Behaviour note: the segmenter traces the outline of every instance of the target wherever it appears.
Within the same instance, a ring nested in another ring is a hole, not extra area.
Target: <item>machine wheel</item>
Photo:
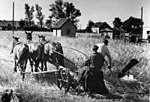
[[[63,86],[65,90],[65,92],[69,92],[70,86],[70,77],[71,76],[67,75]]]
[[[57,75],[57,85],[60,90],[62,89],[63,85],[61,74],[61,70],[58,70]]]
[[[57,81],[57,85],[60,90],[63,88],[64,88],[65,92],[68,92],[70,88],[70,76],[68,71],[64,70],[59,70],[58,72]]]

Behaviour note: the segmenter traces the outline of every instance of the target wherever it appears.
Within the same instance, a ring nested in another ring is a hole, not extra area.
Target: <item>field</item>
[[[142,84],[142,88],[140,87],[136,87],[137,83],[131,87],[131,85],[127,85],[126,87],[117,86],[113,84],[115,83],[113,76],[112,76],[108,78],[106,76],[106,83],[109,90],[113,93],[118,94],[124,96],[124,98],[122,99],[107,99],[103,98],[97,99],[92,99],[86,96],[78,96],[71,93],[65,94],[63,90],[61,91],[58,89],[56,85],[52,83],[50,84],[46,81],[38,81],[30,75],[26,75],[25,81],[21,81],[21,77],[19,73],[14,73],[13,70],[13,55],[10,54],[12,43],[12,32],[8,31],[0,31],[0,92],[8,88],[14,89],[16,93],[17,93],[21,94],[24,101],[25,102],[99,102],[97,101],[106,102],[148,102],[150,97],[149,93],[150,83],[150,44],[148,43],[142,44],[138,44],[124,43],[123,41],[115,40],[110,40],[109,47],[112,58],[112,69],[114,73],[118,73],[121,69],[125,67],[130,60],[134,58],[140,61],[139,62],[139,63],[131,69],[131,72],[138,81]],[[86,36],[84,37],[83,35],[76,38],[61,37],[61,38],[52,36],[52,33],[48,32],[33,32],[33,41],[38,41],[38,35],[46,35],[46,39],[52,41],[57,41],[61,43],[63,47],[73,48],[78,50],[86,54],[86,55],[90,55],[91,53],[91,46],[94,44],[101,43],[102,41],[100,37],[96,38],[92,36]],[[69,59],[75,63],[80,66],[83,61],[85,56],[81,53],[64,48],[64,55]],[[14,37],[15,36],[21,37],[20,38],[19,40],[25,42],[25,33],[20,31],[15,31]],[[106,69],[103,69],[107,76],[110,72]],[[50,65],[48,70],[54,69],[54,66]],[[52,76],[52,78],[47,79],[52,81],[54,81],[54,77]],[[30,71],[30,67],[28,64],[27,69],[27,71]],[[133,91],[131,92],[126,92],[128,91]]]

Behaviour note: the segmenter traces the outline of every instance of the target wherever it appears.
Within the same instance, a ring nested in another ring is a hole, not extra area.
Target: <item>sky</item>
[[[81,16],[77,19],[81,20],[78,22],[79,28],[85,28],[87,25],[89,20],[93,21],[94,23],[97,22],[107,22],[112,28],[113,26],[112,22],[114,21],[115,17],[119,17],[122,21],[128,20],[127,19],[131,16],[138,18],[141,18],[141,7],[143,7],[143,16],[144,26],[150,26],[150,0],[63,0],[74,4],[75,8],[80,10],[81,12]],[[49,5],[55,2],[55,0],[0,0],[0,20],[12,20],[12,5],[13,1],[15,4],[15,15],[14,19],[17,20],[24,19],[25,17],[25,3],[29,4],[29,6],[35,6],[35,4],[37,4],[42,7],[43,14],[45,15],[45,20],[49,18],[48,17],[50,14],[49,8],[50,9]]]

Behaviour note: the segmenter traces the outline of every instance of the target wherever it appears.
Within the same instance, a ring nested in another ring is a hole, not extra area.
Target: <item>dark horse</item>
[[[17,72],[17,66],[19,70],[20,71],[22,76],[22,80],[24,80],[25,76],[25,74],[21,72],[25,72],[28,58],[29,53],[29,49],[28,45],[18,41],[19,38],[18,37],[14,37],[13,35],[12,39],[13,37],[13,47],[11,53],[13,53],[14,57],[14,72]]]
[[[39,39],[39,43],[40,41],[43,45],[44,43],[44,53],[45,57],[43,58],[45,58],[44,62],[45,68],[46,71],[47,69],[47,61],[50,61],[50,63],[51,63],[57,66],[56,64],[61,65],[59,66],[64,66],[64,59],[62,45],[58,42],[51,42],[46,40],[44,35],[38,35]],[[50,57],[50,60],[49,59]]]
[[[35,67],[35,72],[39,71],[38,70],[39,64],[41,61],[41,69],[43,72],[43,66],[44,52],[44,45],[41,43],[37,42],[33,42],[32,39],[32,32],[34,31],[29,32],[25,31],[26,35],[27,44],[29,47],[29,59],[31,67],[31,71],[33,72],[33,64]]]

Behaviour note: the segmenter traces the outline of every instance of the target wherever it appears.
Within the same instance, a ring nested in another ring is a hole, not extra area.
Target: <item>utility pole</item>
[[[12,29],[12,34],[14,34],[14,3],[13,1],[13,6],[12,19],[13,26]]]
[[[143,7],[141,7],[141,22],[142,20],[141,27],[141,39],[143,35]]]

